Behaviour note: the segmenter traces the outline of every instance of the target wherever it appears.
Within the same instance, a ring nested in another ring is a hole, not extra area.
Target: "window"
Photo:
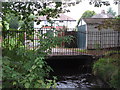
[[[61,23],[63,23],[63,21],[58,21]]]

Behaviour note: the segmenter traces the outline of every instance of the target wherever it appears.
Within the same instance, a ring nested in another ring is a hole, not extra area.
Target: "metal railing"
[[[80,54],[99,55],[104,54],[108,51],[112,50],[113,51],[118,51],[120,48],[120,32],[118,31],[92,31],[86,32],[74,31],[70,30],[72,31],[63,31],[61,32],[63,33],[58,36],[61,37],[69,35],[73,36],[73,39],[68,43],[64,42],[61,46],[57,46],[53,48],[52,47],[52,51],[51,55],[82,55]],[[8,44],[8,48],[12,43],[12,45],[16,45],[16,47],[20,44],[24,46],[24,48],[30,49],[34,49],[41,45],[40,44],[38,41],[40,40],[38,33],[39,34],[49,33],[51,32],[47,29],[39,29],[35,28],[35,30],[30,33],[26,33],[26,31],[6,31],[2,32],[3,36],[3,40],[4,44]]]

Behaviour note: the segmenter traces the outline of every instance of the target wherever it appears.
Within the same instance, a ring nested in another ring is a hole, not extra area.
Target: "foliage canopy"
[[[58,17],[58,15],[61,11],[62,12],[61,6],[61,2],[56,2],[54,8],[44,3],[36,2],[3,2],[2,5],[2,16],[3,36],[3,40],[2,44],[3,48],[3,59],[2,57],[3,63],[3,88],[14,88],[12,87],[19,88],[49,88],[53,85],[51,84],[55,84],[55,81],[53,80],[46,79],[49,75],[49,73],[52,69],[47,64],[45,60],[44,60],[47,54],[51,53],[51,48],[56,47],[54,46],[59,45],[64,41],[69,41],[70,38],[68,37],[59,37],[51,35],[48,33],[42,34],[42,35],[38,33],[38,36],[40,40],[37,42],[40,43],[40,44],[37,49],[29,49],[25,48],[24,32],[27,33],[28,36],[34,35],[34,32],[31,32],[35,29],[29,24],[32,23],[34,21],[38,23],[38,25],[41,21],[36,19],[38,15],[39,16],[47,16],[47,20],[50,21],[50,17]],[[14,23],[16,22],[14,22],[11,23],[12,20],[15,20],[19,25],[10,25]],[[53,33],[56,35],[59,33],[54,30],[56,29],[51,29],[56,32]],[[18,26],[20,26],[21,29],[22,27],[22,32],[19,28],[18,30]],[[14,31],[11,29],[17,30],[15,31],[17,32],[13,33]],[[32,38],[32,39],[34,43],[34,38]],[[11,27],[11,26],[15,26],[16,27]],[[36,13],[34,12],[37,11]]]
[[[92,11],[88,10],[86,11],[82,14],[81,18],[89,18],[96,14],[95,11]]]

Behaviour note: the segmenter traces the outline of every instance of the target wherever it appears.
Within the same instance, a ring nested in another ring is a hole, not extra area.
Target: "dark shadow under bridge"
[[[46,59],[47,62],[50,67],[51,65],[51,68],[55,71],[51,74],[58,75],[67,74],[71,75],[70,74],[72,75],[74,74],[87,73],[85,72],[89,73],[87,72],[91,73],[92,71],[91,67],[94,61],[94,57],[90,55],[66,55],[62,56],[64,55],[60,55],[58,56],[51,56],[47,58]]]

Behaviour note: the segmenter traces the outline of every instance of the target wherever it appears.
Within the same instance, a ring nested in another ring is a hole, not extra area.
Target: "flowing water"
[[[80,88],[78,89],[82,88],[85,88],[85,90],[94,90],[90,88],[109,88],[109,86],[102,80],[96,76],[93,75],[92,72],[93,58],[88,56],[79,56],[65,57],[61,56],[63,57],[52,57],[48,59],[47,58],[48,65],[50,65],[54,71],[51,75],[52,76],[57,76],[57,87],[58,89],[63,88]]]
[[[89,73],[85,73],[87,74],[74,75],[66,76],[60,76],[58,77],[57,88],[87,88],[85,89],[94,88],[108,88],[108,85],[103,81],[97,77]]]

